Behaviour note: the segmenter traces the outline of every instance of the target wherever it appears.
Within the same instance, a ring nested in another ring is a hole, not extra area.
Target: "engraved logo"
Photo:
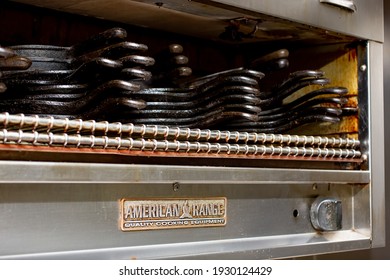
[[[121,215],[120,224],[121,230],[126,231],[177,228],[209,227],[222,226],[226,225],[226,198],[201,198],[197,199],[191,198],[185,198],[183,199],[123,199],[120,201]]]

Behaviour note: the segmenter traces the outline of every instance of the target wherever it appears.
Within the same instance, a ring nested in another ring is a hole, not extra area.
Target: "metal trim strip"
[[[343,171],[327,170],[312,170],[269,168],[212,167],[210,166],[180,166],[128,164],[107,164],[44,162],[0,161],[0,183],[50,183],[54,182],[61,183],[171,183],[175,182],[206,184],[226,183],[229,184],[270,184],[287,183],[291,184],[314,183],[347,183],[366,184],[370,183],[370,171],[341,170]]]

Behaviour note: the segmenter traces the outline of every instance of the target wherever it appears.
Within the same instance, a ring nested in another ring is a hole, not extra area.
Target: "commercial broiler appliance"
[[[228,0],[210,1],[53,1],[23,0],[4,4],[3,20],[22,10],[39,18],[43,14],[59,13],[70,22],[73,15],[87,15],[88,24],[107,23],[113,27],[73,44],[27,42],[13,37],[15,26],[8,20],[1,36],[0,59],[1,123],[0,254],[3,259],[70,259],[275,258],[285,258],[384,247],[384,144],[383,121],[383,18],[381,1],[232,1]],[[36,33],[44,35],[42,26]]]

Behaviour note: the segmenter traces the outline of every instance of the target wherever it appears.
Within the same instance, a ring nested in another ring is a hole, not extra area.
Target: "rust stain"
[[[349,97],[347,103],[343,106],[346,107],[358,108],[358,99],[355,95],[354,97]]]
[[[358,96],[358,66],[356,56],[356,51],[357,50],[353,49],[329,63],[320,69],[326,74],[324,76],[330,80],[330,84],[323,86],[326,87],[344,87],[348,89],[348,96]],[[312,85],[313,86],[308,86],[296,92],[284,100],[284,103],[287,103],[305,94],[314,90],[322,88],[322,86]]]
[[[0,144],[0,151],[7,152],[15,151],[44,152],[49,152],[54,154],[52,155],[58,155],[66,153],[85,154],[105,154],[129,156],[156,158],[162,157],[193,158],[224,159],[222,158],[238,159],[242,158],[249,159],[283,160],[292,161],[309,161],[346,162],[350,162],[361,163],[361,158],[342,158],[320,157],[297,156],[279,155],[273,155],[247,154],[249,155],[241,154],[229,154],[203,153],[170,152],[154,151],[146,151],[106,149],[92,148],[61,147],[45,146],[36,146],[13,144]]]
[[[345,97],[349,99],[343,107],[347,107],[358,108],[358,72],[357,53],[356,49],[352,49],[325,66],[321,69],[325,73],[325,77],[329,79],[331,83],[324,87],[344,87],[348,89],[348,93]],[[318,123],[308,124],[290,131],[290,133],[308,135],[339,135],[352,134],[354,138],[357,138],[358,128],[358,116],[344,116],[339,123],[333,124],[320,124]],[[301,96],[313,90],[320,88],[320,86],[311,86],[303,89],[291,96],[291,99]],[[284,101],[288,102],[291,101],[287,99]]]
[[[349,61],[357,61],[357,53],[356,49],[352,49],[348,54]]]
[[[309,135],[326,136],[333,137],[342,135],[343,137],[347,134],[353,135],[351,138],[358,139],[358,116],[344,116],[339,123],[318,123],[308,124],[290,131],[291,134]]]
[[[358,89],[358,74],[357,67],[356,50],[352,49],[346,54],[341,56],[335,60],[328,64],[324,66],[322,70],[325,72],[327,78],[331,80],[330,86],[337,86],[346,87],[350,95],[357,95]]]

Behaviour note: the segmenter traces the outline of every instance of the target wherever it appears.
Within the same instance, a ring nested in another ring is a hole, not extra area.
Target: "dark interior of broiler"
[[[262,15],[249,13],[236,18],[210,21],[210,32],[195,35],[172,32],[63,13],[6,2],[0,12],[1,29],[0,34],[0,104],[1,140],[2,158],[23,159],[107,162],[160,163],[202,165],[263,166],[321,168],[364,168],[364,141],[367,122],[365,108],[365,43],[350,37]],[[198,28],[190,27],[200,33],[205,28],[203,23]],[[182,22],[177,22],[178,30],[185,29]]]

